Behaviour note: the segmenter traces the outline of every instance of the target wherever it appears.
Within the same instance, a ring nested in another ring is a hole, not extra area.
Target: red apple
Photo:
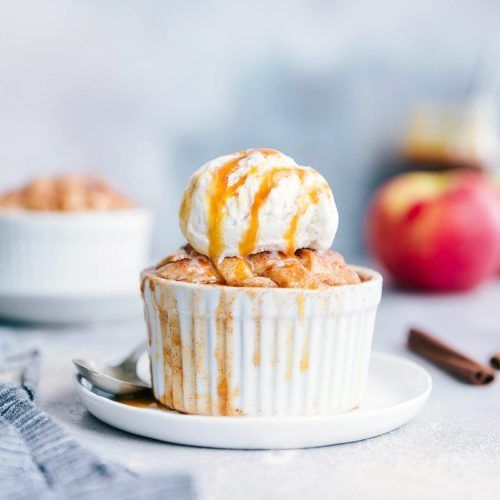
[[[497,197],[497,212],[499,228],[500,228],[500,178],[496,178],[492,183],[492,186],[496,193]],[[499,251],[497,258],[497,273],[500,277],[500,248]]]
[[[481,175],[463,171],[442,173],[415,172],[398,176],[381,187],[375,194],[368,209],[365,227],[365,237],[370,251],[399,283],[407,286],[439,290],[455,290],[472,288],[494,274],[500,253],[500,234],[496,194],[489,183]]]
[[[500,182],[497,181],[495,184],[495,188],[497,195],[497,212],[499,228],[500,228]],[[499,250],[497,258],[497,273],[500,277],[500,247]]]

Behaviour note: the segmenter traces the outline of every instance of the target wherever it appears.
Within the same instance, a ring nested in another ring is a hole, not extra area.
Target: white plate
[[[55,323],[59,324],[72,323],[90,323],[122,318],[128,318],[142,315],[142,305],[139,293],[135,291],[128,294],[118,295],[51,295],[47,294],[41,295],[32,295],[0,293],[0,317],[4,319],[27,322]]]
[[[107,424],[132,433],[168,442],[196,446],[239,449],[282,449],[315,447],[356,441],[380,435],[406,424],[421,410],[428,398],[432,387],[431,377],[425,370],[413,362],[389,354],[373,353],[371,361],[367,393],[359,409],[340,415],[315,417],[222,417],[187,415],[165,410],[132,407],[112,400],[100,393],[96,393],[88,383],[75,377],[75,387],[80,400],[90,413]],[[141,362],[140,375],[144,374],[144,362]]]

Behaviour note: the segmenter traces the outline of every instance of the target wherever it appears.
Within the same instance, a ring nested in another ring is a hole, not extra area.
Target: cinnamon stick
[[[408,341],[408,345],[410,349],[457,378],[467,383],[475,385],[482,385],[487,384],[493,381],[495,377],[494,371],[488,366],[480,363],[468,357],[445,344],[430,334],[415,328],[411,328],[409,334]]]
[[[494,368],[498,370],[500,370],[500,350],[499,350],[491,357],[490,361],[490,365]]]

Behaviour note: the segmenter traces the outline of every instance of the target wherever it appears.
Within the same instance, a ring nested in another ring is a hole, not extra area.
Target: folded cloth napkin
[[[110,500],[115,498],[126,499],[191,499],[196,497],[191,479],[187,476],[138,477],[126,468],[100,460],[97,456],[84,448],[59,425],[37,407],[34,401],[40,356],[36,350],[13,354],[5,345],[0,345],[0,499],[74,499]]]

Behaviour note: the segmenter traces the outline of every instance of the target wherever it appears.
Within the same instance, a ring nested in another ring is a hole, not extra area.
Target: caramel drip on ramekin
[[[255,367],[260,366],[261,358],[261,347],[262,325],[262,294],[252,296],[253,308],[253,318],[255,326],[254,353],[253,351],[252,361]]]
[[[233,332],[233,314],[232,310],[235,298],[235,296],[230,294],[222,289],[216,315],[216,339],[215,354],[217,365],[217,383],[218,415],[230,415],[234,413],[233,409],[231,387],[232,358],[233,354],[231,344],[231,336]]]
[[[161,403],[168,407],[184,412],[183,369],[182,354],[181,328],[177,302],[174,291],[162,288],[158,290],[160,297],[155,296],[156,307],[160,326],[163,357],[165,393],[159,398]]]
[[[184,400],[186,412],[191,413],[205,414],[209,413],[208,404],[208,396],[206,391],[201,391],[198,393],[197,386],[201,387],[205,385],[206,379],[205,360],[206,342],[206,317],[202,309],[202,289],[197,289],[192,291],[192,310],[189,335],[190,337],[190,349],[186,352],[187,364],[187,369],[192,374],[184,379],[184,385],[187,390],[188,397]]]
[[[161,306],[164,304],[158,304],[158,313],[160,325],[163,356],[164,378],[164,383],[165,391],[161,402],[171,408],[175,408],[173,404],[173,382],[172,359],[171,339],[169,332],[169,319],[168,310]]]
[[[287,353],[286,358],[285,380],[289,381],[292,377],[293,360],[293,356],[294,336],[296,330],[292,321],[288,321],[285,323],[287,327],[286,348]]]
[[[296,297],[297,308],[298,316],[298,320],[304,336],[304,341],[301,352],[300,371],[308,371],[309,351],[309,333],[305,326],[305,318],[304,314],[305,306],[305,296],[299,293]]]
[[[147,278],[145,275],[141,279],[141,295],[143,300],[144,306],[144,313],[147,327],[148,353],[150,380],[153,386],[153,362],[152,357],[154,337],[153,336],[153,329],[152,325],[155,320],[150,314],[148,305],[146,297],[146,286],[148,286],[148,281],[151,288],[152,280]],[[154,312],[154,299],[153,294],[150,287],[150,298],[151,307]]]
[[[234,196],[238,188],[246,181],[247,175],[240,179],[232,186],[228,186],[228,180],[231,174],[237,170],[240,161],[246,158],[251,154],[255,152],[259,152],[265,155],[271,155],[279,153],[275,150],[271,149],[252,149],[237,153],[237,156],[228,161],[213,172],[210,184],[208,198],[208,223],[209,257],[216,263],[222,253],[224,243],[222,230],[223,228],[223,223],[226,213],[226,205],[227,199]]]

